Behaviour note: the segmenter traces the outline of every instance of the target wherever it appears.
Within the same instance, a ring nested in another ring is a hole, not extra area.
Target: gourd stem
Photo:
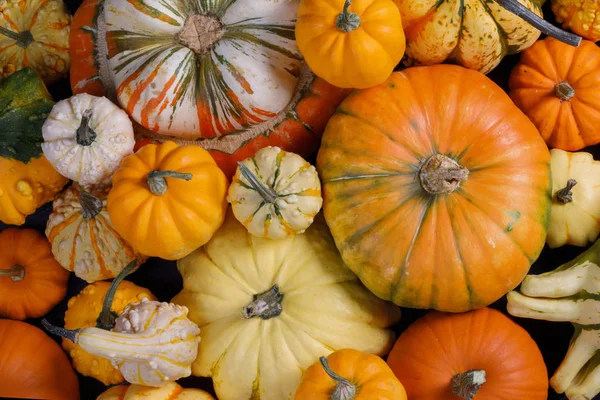
[[[25,268],[20,265],[16,264],[11,267],[12,268],[6,269],[0,269],[0,277],[9,277],[14,281],[21,281],[24,279],[25,275]]]
[[[137,266],[138,262],[137,260],[133,260],[117,275],[111,284],[105,296],[101,313],[97,320],[96,326],[101,329],[109,330],[113,328],[115,324],[115,315],[111,311],[114,296],[122,280],[134,270]]]
[[[266,203],[270,204],[274,203],[277,199],[277,195],[275,191],[271,188],[270,188],[260,181],[257,177],[247,166],[240,162],[237,163],[239,167],[242,175],[249,183],[252,187],[262,198]]]
[[[517,0],[494,0],[504,8],[510,12],[521,18],[543,33],[569,45],[576,47],[578,47],[582,39],[581,37],[565,31],[554,26],[533,12],[523,5]]]
[[[470,370],[464,373],[460,373],[455,375],[452,380],[452,388],[453,394],[466,400],[472,400],[481,387],[486,381],[486,374],[484,370]]]
[[[84,219],[89,220],[95,217],[101,212],[102,208],[102,201],[98,198],[83,190],[79,194],[79,201],[81,208],[81,213]]]
[[[571,100],[574,96],[575,95],[575,91],[573,87],[567,82],[566,81],[562,81],[555,85],[554,89],[554,93],[556,97],[557,97],[562,101],[567,101]]]
[[[337,385],[330,397],[330,400],[351,400],[355,399],[357,393],[356,386],[346,379],[342,377],[336,373],[329,367],[327,357],[320,357],[319,360],[325,371],[328,375],[330,377],[337,382]]]
[[[41,321],[42,326],[49,332],[53,334],[70,340],[74,343],[77,343],[77,337],[80,330],[70,330],[52,325],[44,317]]]
[[[344,6],[343,11],[337,16],[336,21],[336,25],[338,29],[344,32],[348,33],[356,29],[360,26],[361,22],[361,18],[355,13],[349,11],[349,7],[352,3],[352,0],[346,0]]]
[[[244,319],[249,319],[257,316],[265,320],[275,317],[281,314],[282,310],[281,302],[283,298],[283,294],[280,293],[278,285],[276,283],[268,290],[262,293],[254,295],[252,302],[243,308],[242,313]]]
[[[78,145],[85,146],[90,146],[95,140],[97,136],[96,132],[89,126],[90,120],[92,117],[92,109],[87,109],[83,112],[81,121],[79,126],[76,131],[76,141]]]
[[[162,171],[154,170],[149,173],[147,177],[147,183],[151,192],[156,195],[162,195],[166,192],[167,188],[166,177],[179,179],[183,179],[189,182],[193,177],[192,173],[181,173],[174,171],[168,170]]]
[[[434,195],[446,193],[450,193],[457,189],[461,182],[466,181],[469,175],[469,170],[454,160],[442,154],[435,154],[422,162],[421,166],[418,173],[422,188],[428,193]]]
[[[30,31],[14,32],[4,27],[0,27],[0,34],[5,36],[16,41],[16,43],[19,47],[26,48],[34,41],[33,37]]]
[[[557,191],[556,196],[558,201],[562,202],[562,203],[566,204],[573,201],[572,195],[573,197],[572,189],[577,183],[578,182],[574,179],[569,179],[566,184],[566,187]]]

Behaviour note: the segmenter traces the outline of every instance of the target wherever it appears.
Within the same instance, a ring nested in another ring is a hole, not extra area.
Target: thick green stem
[[[346,0],[344,6],[343,11],[337,16],[336,21],[336,25],[338,29],[346,33],[351,32],[359,27],[361,23],[361,19],[358,14],[349,11],[349,7],[352,3],[352,0]]]
[[[569,45],[576,47],[578,47],[582,39],[581,37],[565,31],[554,26],[533,12],[523,5],[517,0],[494,0],[504,8],[510,12],[521,18],[543,33]]]
[[[77,343],[77,337],[79,333],[79,330],[70,330],[52,325],[44,317],[41,321],[42,326],[49,332],[53,334],[70,340],[74,343]]]
[[[457,374],[453,377],[452,386],[453,394],[466,400],[472,400],[481,387],[486,381],[486,374],[484,370],[470,370],[466,372]]]
[[[239,167],[242,175],[249,183],[252,187],[262,198],[265,203],[270,204],[274,203],[277,199],[278,196],[274,190],[263,183],[258,178],[247,166],[240,162],[237,163]]]
[[[33,37],[30,31],[14,32],[4,27],[0,26],[0,34],[5,36],[16,41],[16,43],[19,47],[26,48],[34,41]]]
[[[331,378],[337,382],[337,385],[330,397],[330,400],[354,400],[357,394],[357,387],[348,380],[342,377],[336,373],[329,367],[327,357],[320,357],[320,362],[323,367],[325,371]]]
[[[76,131],[76,141],[78,145],[85,146],[90,146],[95,140],[98,134],[89,126],[90,120],[92,117],[92,110],[87,108],[84,112],[79,126]]]
[[[160,171],[154,170],[149,173],[147,177],[147,183],[151,192],[156,195],[163,195],[166,191],[168,186],[165,178],[169,177],[170,178],[183,179],[189,182],[194,176],[190,173],[181,173],[174,171],[167,170],[165,171]]]
[[[253,296],[253,301],[242,309],[242,314],[243,318],[248,319],[255,317],[259,317],[265,320],[276,317],[281,314],[282,310],[281,302],[283,298],[283,294],[280,293],[278,285],[274,284],[269,290]]]
[[[115,278],[111,284],[105,296],[102,309],[97,321],[96,327],[102,329],[109,330],[113,328],[115,324],[116,316],[111,310],[114,297],[118,287],[125,277],[135,270],[138,264],[138,260],[134,260],[127,265]]]
[[[24,279],[25,275],[25,268],[20,265],[16,264],[11,267],[12,268],[6,269],[0,269],[0,277],[8,277],[12,279],[12,281],[21,281]]]
[[[554,89],[554,93],[556,97],[557,97],[562,101],[567,101],[571,100],[574,96],[575,95],[575,91],[573,87],[567,82],[566,81],[562,81],[555,85]]]
[[[566,187],[557,191],[556,196],[558,201],[562,202],[562,203],[566,204],[573,201],[573,195],[571,190],[577,183],[578,182],[574,179],[569,179],[566,184]]]
[[[81,213],[84,219],[89,220],[95,217],[101,212],[103,203],[100,199],[94,196],[87,192],[82,190],[79,196],[79,201],[81,208]]]

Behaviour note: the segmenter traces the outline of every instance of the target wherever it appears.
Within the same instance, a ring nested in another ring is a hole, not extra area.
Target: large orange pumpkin
[[[79,386],[77,377],[70,364],[68,358],[59,345],[38,328],[23,322],[4,319],[0,319],[0,398],[22,398],[56,400],[79,400]]]
[[[543,357],[536,343],[524,329],[499,311],[488,308],[461,314],[451,314],[436,312],[431,312],[415,322],[400,336],[386,361],[405,387],[409,400],[446,400],[463,398],[469,400],[546,400],[548,395],[548,376]]]
[[[512,72],[509,80],[510,96],[515,103],[532,121],[549,146],[567,151],[577,151],[586,147],[600,143],[600,95],[600,48],[593,42],[584,40],[577,49],[552,38],[547,38],[537,42],[523,53],[519,62]]]
[[[550,188],[549,152],[534,126],[499,87],[481,73],[452,65],[411,68],[394,74],[383,85],[354,93],[343,102],[327,126],[317,160],[317,168],[323,183],[325,217],[344,261],[372,292],[401,306],[459,312],[485,306],[495,301],[519,284],[539,255],[544,245],[551,201]]]

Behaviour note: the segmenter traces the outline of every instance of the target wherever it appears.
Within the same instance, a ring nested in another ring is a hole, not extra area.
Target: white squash
[[[260,150],[252,157],[247,159],[240,163],[229,189],[228,200],[232,205],[232,209],[235,216],[248,230],[252,235],[277,239],[282,239],[305,231],[313,221],[315,216],[320,210],[323,202],[319,177],[315,167],[296,154],[284,151],[277,147],[267,147]]]
[[[44,141],[41,146],[44,154],[47,159],[60,174],[79,183],[85,187],[110,182],[110,178],[125,156],[132,154],[135,143],[133,126],[127,114],[105,97],[96,97],[84,93],[76,95],[56,103],[42,127],[42,133]]]

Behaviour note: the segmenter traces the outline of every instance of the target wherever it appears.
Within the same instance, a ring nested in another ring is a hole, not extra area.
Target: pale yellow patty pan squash
[[[217,397],[221,400],[283,400],[292,399],[305,370],[322,356],[326,356],[339,349],[350,348],[379,355],[387,355],[396,337],[388,328],[400,319],[399,308],[376,297],[364,288],[356,276],[343,264],[325,223],[320,213],[306,232],[286,239],[276,240],[253,236],[236,220],[230,208],[224,224],[207,245],[178,261],[178,268],[183,277],[184,289],[171,301],[188,307],[190,319],[201,327],[201,340],[197,357],[192,366],[192,375],[212,377]]]

